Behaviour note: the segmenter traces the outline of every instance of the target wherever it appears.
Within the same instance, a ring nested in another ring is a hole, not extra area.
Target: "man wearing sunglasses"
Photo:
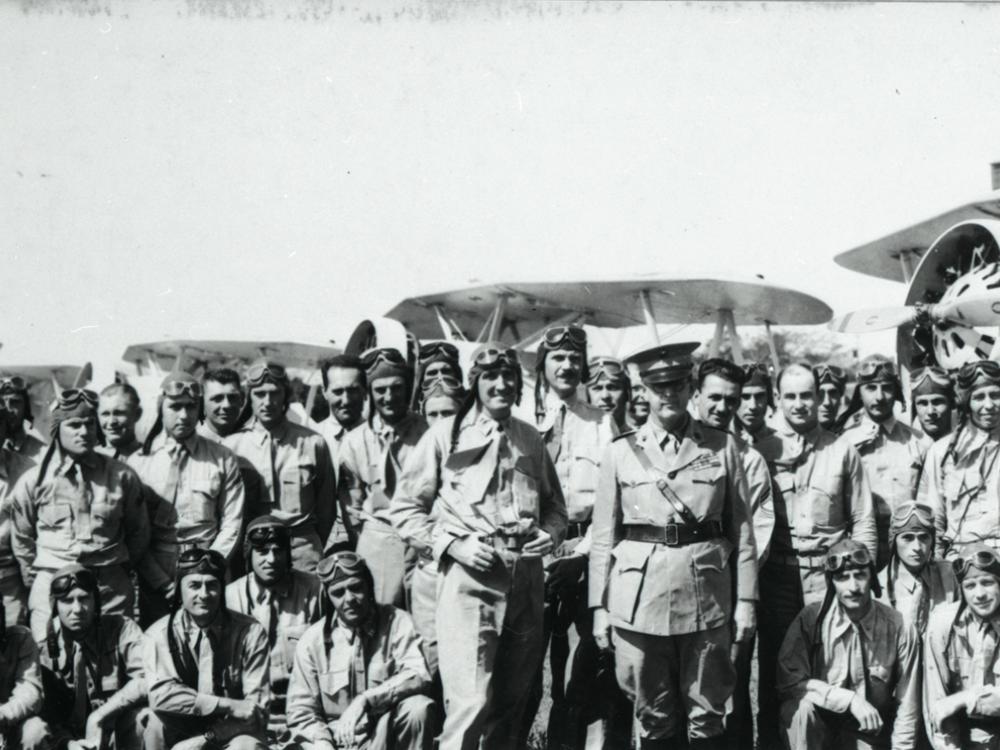
[[[995,549],[979,543],[973,543],[959,549],[952,565],[961,591],[961,600],[939,606],[931,613],[924,650],[925,709],[930,740],[935,750],[985,750],[996,747],[1000,739],[1000,690],[996,676],[1000,671],[1000,560]]]
[[[581,747],[587,731],[587,702],[592,697],[599,652],[593,640],[593,630],[586,598],[586,570],[590,539],[589,531],[601,456],[617,432],[612,416],[580,396],[581,385],[590,381],[587,354],[587,336],[582,326],[555,326],[546,330],[538,348],[536,368],[536,416],[542,436],[556,469],[569,518],[566,539],[546,565],[546,592],[545,615],[546,639],[551,641],[549,660],[552,673],[552,706],[548,721],[548,739],[552,747]],[[543,689],[543,673],[540,667],[525,717],[525,737],[541,701]],[[569,631],[575,628],[579,641],[574,652],[570,653]]]
[[[251,518],[270,513],[279,517],[286,523],[292,538],[292,565],[299,570],[314,572],[337,515],[335,472],[326,441],[314,431],[290,421],[286,415],[291,395],[291,385],[284,366],[267,360],[258,360],[246,370],[246,386],[252,417],[239,429],[224,440],[224,444],[252,467],[256,475],[253,481],[253,496],[248,497],[245,516]]]
[[[775,410],[773,384],[768,366],[760,363],[750,363],[743,366],[744,381],[740,394],[740,402],[737,412],[737,416],[743,429],[747,434],[752,445],[774,434],[774,430],[767,423],[768,410]]]
[[[31,631],[40,644],[45,640],[51,613],[49,587],[54,571],[73,563],[86,562],[98,580],[104,612],[128,616],[133,611],[134,593],[128,570],[141,562],[150,541],[150,527],[140,479],[130,466],[97,452],[97,394],[90,390],[73,389],[61,392],[52,416],[53,441],[39,466],[24,472],[12,494],[12,546],[26,585],[30,586],[29,601]]]
[[[589,402],[611,416],[619,432],[628,428],[626,411],[631,398],[631,385],[628,374],[624,366],[619,360],[608,357],[596,357],[588,361],[589,378],[587,382],[587,394]]]
[[[27,383],[22,377],[15,375],[0,375],[0,414],[5,422],[8,434],[5,440],[5,445],[37,464],[41,461],[46,449],[46,444],[34,430],[27,429],[32,422],[31,401]]]
[[[322,612],[322,593],[319,580],[312,574],[291,568],[291,540],[283,521],[274,516],[262,516],[248,523],[244,540],[244,556],[250,568],[249,573],[229,584],[226,589],[226,605],[230,610],[254,617],[267,632],[270,651],[270,672],[271,700],[269,708],[268,739],[271,747],[281,747],[291,739],[286,724],[286,695],[297,644],[308,626],[320,619]]]
[[[169,612],[177,555],[182,547],[192,545],[214,549],[227,560],[232,556],[239,539],[243,518],[245,494],[236,457],[228,448],[198,434],[197,427],[202,407],[202,388],[193,376],[185,372],[169,373],[161,383],[157,406],[157,417],[140,452],[131,456],[130,463],[143,481],[152,534],[149,550],[138,565],[140,624],[148,626]]]
[[[239,375],[235,370],[228,368],[218,368],[207,372],[202,381],[203,391],[203,414],[197,430],[201,436],[220,444],[239,428],[241,416],[245,406],[245,397]]]
[[[933,442],[949,434],[952,429],[952,410],[956,407],[953,381],[946,370],[936,366],[929,366],[917,369],[910,373],[910,388],[911,410],[917,421],[916,427]]]
[[[266,718],[270,700],[268,636],[254,618],[226,609],[223,597],[227,562],[217,551],[195,548],[186,549],[178,558],[171,614],[155,622],[145,633],[143,659],[150,710],[143,738],[144,750],[167,750],[186,740],[193,740],[189,747],[234,750],[266,750]]]
[[[916,434],[914,430],[895,417],[895,405],[903,400],[901,384],[894,364],[881,355],[873,355],[860,362],[857,374],[857,383],[851,403],[840,422],[848,424],[842,435],[859,453],[872,491],[879,544],[877,562],[880,571],[889,559],[889,528],[894,508],[915,498],[926,454],[932,441]],[[855,413],[859,418],[850,420]]]
[[[359,358],[349,355],[338,355],[325,362],[320,368],[323,381],[324,393],[331,415],[318,424],[318,430],[327,442],[335,470],[339,470],[339,448],[348,433],[362,423],[367,387],[364,367]]]
[[[753,637],[757,588],[756,550],[746,502],[747,485],[734,437],[696,422],[687,411],[692,385],[692,353],[698,346],[697,342],[657,345],[630,356],[648,390],[651,417],[639,431],[620,436],[605,455],[596,498],[590,566],[589,597],[598,644],[606,649],[613,643],[618,683],[634,702],[642,749],[648,750],[674,748],[685,725],[692,750],[716,750],[723,747],[723,723],[727,702],[733,694],[736,677],[730,655],[731,644]]]
[[[954,432],[934,443],[927,454],[917,498],[935,509],[936,543],[938,556],[943,559],[953,557],[958,547],[978,541],[1000,551],[1000,504],[997,499],[1000,488],[1000,363],[988,359],[962,365],[956,376],[959,422]]]
[[[127,462],[129,457],[141,449],[141,445],[136,436],[136,426],[143,413],[138,394],[132,386],[125,383],[115,383],[101,390],[98,408],[98,420],[104,444],[98,447],[99,451],[116,459]]]
[[[819,399],[815,376],[808,366],[790,364],[777,377],[778,405],[782,416],[773,434],[754,445],[767,462],[774,480],[775,527],[771,539],[771,550],[760,574],[760,607],[768,615],[760,619],[758,655],[760,681],[758,726],[759,746],[764,750],[781,747],[778,731],[778,705],[773,681],[778,652],[788,628],[803,606],[822,600],[826,590],[822,566],[823,556],[835,543],[848,536],[867,546],[874,558],[877,553],[877,537],[871,493],[860,457],[852,445],[820,426],[817,415]]]
[[[523,719],[534,676],[544,655],[543,620],[543,556],[558,546],[566,530],[566,508],[552,461],[536,428],[512,416],[512,408],[520,399],[522,380],[517,353],[490,342],[476,349],[469,373],[470,396],[457,414],[432,426],[408,459],[390,510],[393,522],[403,538],[421,555],[437,562],[440,570],[436,624],[439,641],[439,666],[447,714],[440,740],[441,750],[463,750],[481,745],[485,748],[523,748]]]
[[[426,430],[427,424],[423,417],[409,410],[412,381],[412,369],[403,355],[395,349],[380,348],[367,351],[362,357],[369,389],[370,411],[368,419],[348,434],[341,446],[338,491],[341,506],[348,509],[350,531],[355,535],[357,550],[373,573],[376,601],[402,607],[405,603],[404,581],[407,569],[415,562],[389,520],[389,508],[403,465]]]
[[[101,613],[98,581],[87,567],[76,564],[61,569],[55,573],[50,587],[53,611],[49,634],[41,650],[41,661],[46,700],[38,733],[47,737],[53,747],[66,747],[70,750],[126,750],[140,747],[142,730],[139,720],[139,710],[146,705],[146,685],[142,662],[143,634],[139,627],[127,617]]]
[[[324,559],[317,568],[329,604],[327,616],[306,630],[297,648],[288,697],[288,726],[302,744],[294,747],[304,750],[332,750],[336,748],[363,747],[369,750],[431,750],[435,734],[433,702],[424,694],[430,687],[430,678],[412,620],[406,612],[375,601],[372,575],[364,560],[355,552],[338,552]]]
[[[813,367],[813,374],[816,381],[818,394],[817,415],[819,424],[822,428],[834,433],[838,433],[842,427],[838,420],[846,391],[847,381],[847,374],[842,368],[832,365],[825,364]]]
[[[896,611],[872,598],[880,592],[875,570],[875,562],[866,546],[847,538],[833,545],[823,559],[827,589],[823,603],[810,603],[794,620],[782,645],[778,666],[777,688],[781,701],[781,724],[789,749],[800,750],[815,748],[891,748],[895,750],[912,750],[917,747],[921,718],[920,641],[915,629]]]

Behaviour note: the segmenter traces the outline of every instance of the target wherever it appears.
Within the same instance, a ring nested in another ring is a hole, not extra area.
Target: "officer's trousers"
[[[687,716],[688,737],[692,740],[722,736],[726,703],[732,694],[735,682],[735,674],[730,657],[731,629],[728,624],[708,630],[687,634],[667,636],[650,635],[631,631],[618,627],[612,628],[618,684],[634,703],[641,739],[664,739],[674,737],[683,725],[679,718]]]
[[[541,559],[500,551],[489,572],[481,573],[450,560],[445,563],[438,591],[437,633],[447,633],[447,647],[439,650],[439,666],[444,694],[446,718],[440,738],[440,750],[520,750],[520,727],[533,677],[542,657],[543,641],[543,569]]]
[[[415,566],[410,579],[409,592],[409,610],[415,627],[421,638],[423,653],[432,678],[438,673],[436,617],[437,607],[438,568],[437,562],[425,562]]]
[[[756,636],[747,640],[734,644],[735,652],[734,666],[736,681],[733,694],[726,717],[726,734],[728,747],[732,750],[741,750],[754,747],[754,739],[752,709],[750,694],[750,687],[752,667],[752,660]]]
[[[858,731],[858,724],[850,714],[837,714],[818,707],[807,699],[793,699],[781,704],[781,725],[784,732],[785,747],[794,750],[860,750],[886,749],[891,746],[892,722],[884,718],[883,729],[877,734],[863,734]]]
[[[392,526],[381,520],[366,519],[359,534],[356,551],[366,562],[372,574],[374,581],[376,601],[400,608],[405,607],[405,591],[404,582],[407,568],[414,558],[408,547]]]
[[[117,614],[132,618],[134,614],[134,589],[130,578],[124,566],[118,565],[91,568],[97,578],[101,600],[101,614]],[[29,594],[30,623],[32,634],[38,644],[45,642],[51,617],[50,586],[55,570],[38,569]]]

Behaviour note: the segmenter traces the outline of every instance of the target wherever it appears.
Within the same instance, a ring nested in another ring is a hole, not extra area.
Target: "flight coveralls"
[[[926,713],[944,697],[962,691],[972,691],[966,710],[942,722],[941,731],[934,733],[930,720],[926,721],[928,736],[935,750],[994,750],[1000,741],[1000,619],[996,614],[988,620],[981,619],[959,600],[939,606],[931,614],[924,646],[924,709]]]
[[[162,433],[154,441],[149,454],[136,453],[128,460],[143,482],[151,529],[149,549],[138,564],[141,623],[148,626],[170,611],[169,603],[163,595],[163,587],[174,580],[178,555],[184,547],[193,546],[216,550],[227,560],[232,556],[240,537],[244,511],[245,495],[236,457],[230,450],[195,433],[181,443]]]
[[[596,681],[601,655],[594,640],[592,623],[587,600],[586,562],[591,542],[589,533],[601,458],[605,449],[618,432],[611,415],[575,396],[564,401],[551,391],[546,394],[546,410],[538,428],[553,461],[567,508],[568,524],[565,542],[546,561],[545,632],[552,674],[552,706],[548,721],[547,740],[551,747],[580,747],[586,737],[588,721],[596,711]],[[525,715],[525,740],[542,698],[544,658]],[[602,694],[600,698],[601,707],[617,708],[627,733],[631,712],[622,695]],[[576,566],[582,568],[574,579],[557,586],[551,584],[561,568],[575,571]],[[578,642],[571,652],[569,631],[575,625]]]
[[[253,483],[257,490],[246,487],[248,496],[244,518],[248,521],[265,514],[272,514],[284,520],[291,535],[293,568],[314,573],[336,516],[336,496],[334,470],[326,444],[322,437],[312,430],[287,420],[271,432],[254,417],[239,430],[224,439],[224,444],[254,468]]]
[[[779,708],[774,682],[778,653],[788,627],[803,607],[824,598],[827,586],[823,570],[824,555],[831,546],[845,537],[853,538],[866,546],[874,558],[877,553],[877,534],[870,488],[858,453],[849,443],[819,426],[801,436],[783,422],[774,434],[755,445],[771,469],[775,490],[775,524],[769,555],[760,574],[760,605],[762,614],[758,630],[759,698],[758,731],[762,750],[781,746],[777,733]]]
[[[40,644],[45,640],[51,613],[49,586],[54,572],[68,564],[77,563],[91,568],[98,580],[103,613],[129,616],[134,608],[134,590],[127,570],[143,558],[149,545],[150,529],[141,481],[135,471],[124,463],[95,452],[76,462],[57,448],[43,478],[39,476],[40,467],[30,468],[19,480],[12,494],[12,546],[24,580],[30,589],[28,600],[32,633]]]
[[[520,748],[523,717],[535,673],[543,657],[543,615],[544,577],[541,557],[521,554],[521,548],[541,530],[549,534],[557,548],[566,532],[566,509],[553,463],[536,428],[512,416],[501,424],[476,407],[462,417],[454,449],[451,444],[454,416],[433,424],[408,458],[391,506],[390,518],[404,540],[422,555],[433,559],[440,568],[436,628],[440,637],[447,633],[447,647],[439,648],[439,666],[445,702],[446,719],[440,738],[440,750],[472,750],[481,746],[486,750]],[[495,547],[496,553],[492,567],[484,573],[464,566],[446,554],[450,543],[472,536]]]
[[[721,736],[725,709],[734,689],[735,673],[730,657],[734,598],[752,603],[757,597],[756,551],[746,502],[747,484],[734,438],[688,418],[678,439],[649,420],[636,431],[614,440],[602,460],[594,514],[590,559],[589,604],[608,610],[619,685],[634,702],[641,740],[652,745],[674,737],[683,725],[681,717],[687,716],[688,735],[693,741]],[[668,499],[658,483],[667,487],[681,506]]]
[[[143,739],[144,750],[165,750],[185,739],[200,735],[210,730],[229,739],[219,744],[228,750],[265,750],[266,728],[215,717],[221,697],[251,701],[266,712],[270,702],[269,671],[269,651],[266,633],[256,620],[240,613],[221,611],[214,622],[203,629],[182,609],[157,621],[145,633],[143,664],[147,682],[150,711]],[[175,663],[168,631],[171,631],[181,664]],[[213,674],[216,664],[222,666],[218,678]]]
[[[842,438],[852,444],[859,453],[871,491],[874,506],[878,540],[877,569],[882,570],[889,560],[889,530],[892,513],[899,504],[912,501],[916,496],[926,454],[932,443],[928,438],[919,436],[909,427],[893,417],[881,424],[875,422],[863,412],[859,419],[842,433]]]
[[[949,435],[937,440],[928,451],[918,493],[918,501],[929,505],[935,510],[935,535],[937,557],[951,559],[963,545],[980,541],[1000,552],[1000,504],[996,501],[1000,490],[1000,428],[987,433],[970,422],[961,428],[959,436]]]
[[[323,591],[319,579],[312,574],[291,569],[284,580],[271,589],[261,586],[252,572],[229,584],[226,589],[226,605],[229,610],[253,617],[266,630],[270,651],[270,674],[271,696],[268,730],[270,743],[280,746],[289,739],[286,723],[286,696],[297,645],[308,627],[321,618],[323,609]]]
[[[365,750],[431,750],[434,737],[432,702],[424,693],[429,689],[431,680],[421,650],[419,637],[408,614],[389,605],[375,605],[374,616],[357,631],[345,627],[335,615],[311,626],[304,634],[296,651],[288,697],[288,727],[307,749],[314,742],[334,742],[330,727],[358,695],[364,694],[368,711],[376,723]]]
[[[20,454],[3,447],[0,451],[0,588],[7,625],[24,625],[28,623],[28,592],[22,579],[20,567],[13,553],[11,536],[12,518],[12,491],[17,481],[34,463]]]
[[[117,713],[112,734],[115,750],[126,750],[141,747],[142,728],[139,723],[139,712],[146,704],[146,685],[142,662],[143,634],[139,626],[127,617],[103,614],[79,642],[67,638],[58,619],[53,620],[53,629],[40,651],[40,656],[46,700],[41,716],[45,724],[45,731],[55,743],[84,738],[88,717],[95,708],[112,706]]]
[[[855,625],[835,600],[816,631],[822,604],[814,603],[807,606],[791,625],[782,646],[778,663],[777,687],[781,701],[781,721],[791,750],[811,750],[815,748],[891,748],[895,750],[914,750],[920,733],[921,707],[920,640],[913,627],[906,624],[900,612],[873,600],[870,611]],[[878,711],[884,723],[879,733],[863,733],[849,710],[851,702],[858,694]]]
[[[15,625],[7,628],[0,642],[0,722],[4,727],[0,732],[7,745],[25,750],[43,750],[49,747],[44,723],[38,717],[44,706],[43,684],[40,666],[38,647],[30,631],[24,627]]]
[[[395,425],[386,425],[377,414],[348,433],[341,446],[338,493],[341,507],[346,508],[349,518],[349,531],[356,537],[356,549],[371,570],[375,583],[376,601],[401,607],[405,604],[404,584],[407,572],[416,562],[390,521],[389,509],[403,466],[427,428],[427,423],[422,416],[410,413]]]

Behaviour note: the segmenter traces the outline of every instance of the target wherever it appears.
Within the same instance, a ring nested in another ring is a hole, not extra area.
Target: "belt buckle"
[[[677,547],[679,543],[679,526],[676,524],[667,524],[663,530],[663,534],[664,544],[667,546]]]

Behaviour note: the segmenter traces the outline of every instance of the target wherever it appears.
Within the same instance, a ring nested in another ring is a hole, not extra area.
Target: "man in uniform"
[[[872,592],[879,593],[874,560],[866,546],[852,539],[843,539],[832,546],[823,560],[828,587],[823,603],[813,602],[800,613],[790,627],[782,645],[778,665],[777,688],[782,701],[781,723],[791,750],[810,750],[814,748],[915,750],[920,732],[920,640],[913,626],[905,623],[899,612],[873,599]]]
[[[423,402],[425,391],[424,384],[443,377],[450,378],[460,384],[463,376],[458,349],[454,344],[444,341],[434,341],[420,345],[411,406],[412,411],[418,413],[424,413]]]
[[[619,431],[630,429],[627,423],[627,408],[631,398],[631,387],[628,374],[624,366],[619,360],[609,357],[594,357],[588,362],[589,378],[586,385],[589,402],[611,416]]]
[[[952,429],[952,411],[955,407],[955,396],[953,383],[947,371],[937,366],[928,366],[910,372],[910,394],[912,411],[918,421],[918,427],[931,441],[935,441],[949,434]]]
[[[758,655],[760,683],[758,724],[759,748],[768,750],[782,746],[778,737],[778,706],[774,684],[778,652],[788,627],[804,606],[823,599],[826,589],[822,558],[833,544],[848,536],[867,546],[873,558],[877,553],[877,537],[871,493],[859,454],[851,445],[819,425],[817,414],[819,395],[813,371],[803,365],[789,365],[779,374],[777,384],[782,419],[780,429],[754,445],[768,463],[775,483],[775,523],[769,556],[760,574],[760,609],[768,614],[760,620]]]
[[[215,549],[228,561],[240,538],[245,496],[236,458],[230,450],[196,432],[202,401],[201,386],[189,373],[169,373],[161,383],[157,407],[157,418],[140,453],[134,454],[129,461],[144,483],[152,533],[149,549],[138,566],[140,621],[146,627],[169,612],[177,556],[183,547],[194,546]]]
[[[98,409],[98,420],[104,444],[98,448],[100,452],[122,461],[127,461],[129,457],[140,449],[141,445],[136,436],[136,426],[143,413],[138,394],[134,388],[127,384],[115,383],[103,389],[100,394]]]
[[[293,568],[313,573],[336,518],[335,478],[329,450],[324,439],[314,431],[289,421],[286,415],[292,386],[282,365],[259,359],[246,372],[247,389],[253,417],[237,431],[226,438],[223,443],[254,468],[256,490],[247,501],[246,517],[252,518],[269,513],[283,519],[292,536]]]
[[[245,404],[245,395],[242,389],[238,372],[228,368],[219,368],[208,371],[203,378],[204,399],[203,420],[198,423],[198,434],[220,444],[238,429]]]
[[[140,479],[128,465],[96,452],[98,395],[90,390],[72,389],[61,393],[52,417],[53,440],[40,465],[25,472],[14,489],[12,508],[12,545],[26,585],[30,586],[29,601],[31,630],[39,644],[45,640],[51,613],[49,586],[54,571],[73,563],[86,564],[94,572],[99,584],[105,613],[127,615],[133,611],[134,593],[128,570],[144,557],[149,543],[150,528]]]
[[[45,443],[34,431],[26,428],[32,423],[31,400],[26,381],[18,375],[0,375],[0,410],[7,425],[8,434],[5,441],[6,446],[37,464],[41,461],[47,447]]]
[[[555,467],[567,508],[569,524],[565,540],[546,565],[546,590],[545,613],[546,641],[551,639],[552,703],[547,734],[551,748],[582,748],[587,732],[588,706],[593,700],[599,653],[593,638],[593,627],[587,602],[586,566],[590,543],[590,526],[601,456],[617,432],[612,416],[581,398],[579,392],[582,383],[589,381],[586,332],[581,326],[556,326],[546,330],[539,345],[536,366],[536,415],[544,442]],[[540,666],[525,718],[525,739],[542,697],[544,672]],[[569,631],[575,626],[578,642],[571,659]]]
[[[925,437],[918,436],[910,427],[895,418],[894,409],[896,402],[902,402],[901,386],[896,369],[892,362],[879,355],[873,355],[862,361],[858,369],[856,390],[846,417],[860,411],[860,415],[843,432],[843,439],[853,445],[860,455],[872,493],[878,536],[878,570],[882,569],[889,560],[889,529],[891,516],[895,508],[914,499],[926,454],[931,442]]]
[[[741,401],[741,391],[745,373],[741,367],[723,359],[711,358],[700,363],[697,373],[697,389],[694,400],[700,423],[717,430],[729,431]],[[758,569],[766,556],[774,523],[773,495],[769,470],[764,458],[738,435],[736,441],[748,487],[747,506],[754,528]],[[733,704],[726,721],[727,735],[732,746],[736,749],[753,746],[753,727],[750,697],[750,684],[754,639],[750,638],[738,644],[734,661],[737,682],[733,695]]]
[[[364,368],[359,358],[342,354],[332,358],[321,366],[324,392],[330,411],[330,416],[318,424],[318,431],[326,440],[335,470],[339,470],[339,448],[347,434],[362,422],[367,386]]]
[[[312,574],[291,568],[291,539],[283,522],[275,516],[263,516],[249,522],[244,540],[244,556],[250,568],[250,573],[229,584],[226,589],[226,605],[230,610],[254,617],[267,632],[270,651],[270,675],[271,697],[268,727],[269,742],[272,747],[282,747],[290,738],[286,723],[286,696],[297,644],[308,627],[322,616],[322,594],[319,580]]]
[[[45,725],[38,717],[44,706],[44,697],[38,647],[29,630],[21,625],[2,626],[4,618],[0,615],[0,746],[19,748],[23,750],[49,750],[49,743]]]
[[[372,576],[363,559],[352,551],[336,552],[321,562],[319,570],[330,605],[329,614],[306,631],[296,652],[288,699],[289,729],[302,741],[301,750],[325,750],[361,746],[369,750],[431,750],[435,734],[433,703],[424,693],[429,689],[430,679],[420,648],[420,639],[407,612],[375,602]]]
[[[146,703],[146,687],[142,662],[143,634],[139,627],[128,617],[101,613],[99,588],[93,573],[83,566],[74,563],[55,572],[50,588],[53,612],[49,633],[40,654],[46,699],[42,717],[45,726],[41,732],[48,736],[54,747],[90,747],[98,750],[107,747],[123,750],[141,747],[141,729],[138,712]]]
[[[178,559],[173,607],[174,611],[156,622],[146,632],[143,660],[148,689],[150,711],[143,737],[144,750],[166,750],[185,740],[194,740],[194,744],[186,747],[232,750],[266,750],[266,718],[270,698],[267,636],[262,627],[251,617],[227,610],[222,597],[227,563],[217,551],[189,548]]]
[[[653,346],[631,356],[647,389],[651,417],[639,431],[618,437],[604,456],[594,512],[593,543],[590,555],[590,599],[598,644],[605,648],[613,641],[618,683],[634,702],[641,748],[662,750],[676,746],[685,720],[692,750],[723,748],[723,719],[736,680],[729,647],[753,636],[757,590],[756,551],[746,502],[747,486],[734,437],[699,424],[686,412],[691,393],[692,354],[697,342]]]
[[[631,395],[628,403],[627,412],[627,422],[630,428],[637,429],[643,425],[647,421],[649,413],[649,403],[646,397],[646,391],[645,386],[636,378],[634,380],[630,374],[630,391]]]
[[[7,421],[0,418],[0,592],[7,625],[25,625],[28,621],[28,592],[23,581],[19,564],[14,555],[11,536],[12,526],[12,490],[21,476],[34,465],[31,460],[18,453],[6,443]]]
[[[367,350],[363,357],[370,397],[369,419],[350,432],[341,445],[339,487],[340,506],[347,508],[349,516],[345,523],[356,540],[357,550],[374,575],[376,601],[401,607],[405,604],[404,581],[407,568],[412,562],[403,542],[389,520],[389,508],[403,464],[427,428],[426,420],[408,409],[411,392],[411,371],[403,355],[393,348]]]
[[[522,722],[534,675],[544,655],[542,556],[559,546],[566,529],[566,511],[554,466],[536,429],[510,414],[520,398],[522,379],[517,353],[491,342],[477,348],[469,374],[470,397],[456,416],[434,424],[408,459],[391,507],[391,520],[409,545],[438,563],[440,570],[436,631],[448,637],[447,647],[439,649],[439,665],[447,715],[440,739],[440,750],[472,750],[481,747],[487,750],[523,748]]]
[[[824,364],[813,367],[813,374],[817,385],[818,395],[817,417],[820,427],[836,434],[839,430],[838,420],[846,390],[847,380],[847,374],[842,368],[832,365]]]
[[[775,410],[773,385],[770,373],[766,365],[758,363],[744,364],[744,381],[741,391],[737,417],[749,441],[753,445],[774,434],[774,429],[767,425],[768,409]]]

